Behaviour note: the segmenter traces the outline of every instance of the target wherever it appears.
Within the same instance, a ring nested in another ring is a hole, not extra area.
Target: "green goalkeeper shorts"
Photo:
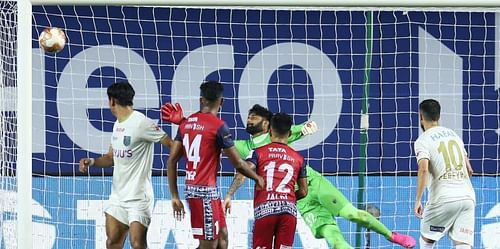
[[[310,179],[308,186],[308,192],[307,196],[297,202],[297,207],[306,223],[310,228],[316,238],[322,238],[319,234],[319,228],[325,225],[337,225],[335,217],[339,215],[340,210],[350,203],[344,195],[327,179],[322,177]]]
[[[314,236],[319,239],[323,237],[320,232],[321,227],[325,225],[332,225],[337,226],[336,219],[332,216],[330,212],[324,208],[320,206],[317,207],[317,208],[304,213],[301,213],[302,217]]]

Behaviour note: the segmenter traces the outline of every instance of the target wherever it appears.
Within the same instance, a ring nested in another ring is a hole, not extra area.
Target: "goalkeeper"
[[[338,226],[334,217],[340,216],[348,220],[380,234],[390,241],[406,248],[413,248],[416,243],[413,237],[392,232],[377,219],[367,212],[354,207],[339,190],[332,185],[330,181],[309,166],[307,166],[308,191],[308,195],[297,202],[297,207],[307,225],[309,226],[313,234],[317,238],[325,238],[332,248],[339,249],[352,248],[344,238]],[[270,143],[269,124],[271,118],[273,114],[266,108],[256,104],[250,109],[248,114],[246,131],[251,135],[251,139],[245,140],[235,140],[235,145],[242,158],[247,158],[250,151],[254,149]],[[308,121],[303,124],[292,126],[289,141],[290,144],[306,135],[314,134],[318,129],[315,121]],[[181,106],[177,103],[174,105],[167,103],[162,106],[162,120],[178,124],[184,119]],[[227,212],[230,212],[231,205],[231,201],[236,190],[243,184],[245,177],[240,174],[236,173],[232,183],[224,200],[223,206]]]

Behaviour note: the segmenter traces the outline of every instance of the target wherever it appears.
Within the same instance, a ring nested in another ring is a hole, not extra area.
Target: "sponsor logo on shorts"
[[[431,225],[430,227],[430,231],[435,232],[440,232],[440,233],[444,232],[445,228],[446,227],[439,226],[435,226]]]
[[[192,228],[192,234],[195,235],[203,235],[203,229],[201,228]]]
[[[473,230],[467,228],[461,227],[459,230],[460,232],[468,235],[473,235]]]
[[[280,249],[292,249],[292,246],[282,245],[280,245]]]

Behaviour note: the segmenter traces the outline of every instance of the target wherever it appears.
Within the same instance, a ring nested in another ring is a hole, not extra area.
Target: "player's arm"
[[[164,146],[170,148],[172,147],[174,142],[172,138],[168,135],[166,133],[160,140],[159,142]]]
[[[185,212],[184,207],[179,197],[177,181],[177,168],[178,162],[182,156],[182,152],[183,146],[181,141],[175,140],[170,150],[170,155],[167,161],[167,173],[169,189],[171,194],[171,200],[174,213],[174,217],[178,220],[184,219]]]
[[[306,167],[304,163],[300,169],[298,176],[297,182],[298,188],[295,192],[296,198],[298,200],[299,200],[305,197],[308,193],[308,187],[307,176]]]
[[[223,150],[226,155],[227,155],[235,169],[239,172],[244,176],[248,177],[254,180],[256,183],[257,188],[262,188],[264,184],[263,178],[258,175],[253,169],[252,163],[244,161],[240,156],[238,152],[234,146],[229,147]]]
[[[114,165],[113,156],[113,151],[111,146],[110,145],[108,152],[100,157],[96,158],[84,158],[80,159],[79,164],[79,168],[80,172],[85,173],[89,170],[87,169],[92,166],[104,168],[110,167]]]
[[[422,218],[422,214],[423,212],[421,204],[423,194],[425,186],[427,185],[426,181],[428,178],[429,168],[428,170],[429,164],[429,160],[425,158],[419,160],[418,163],[417,187],[416,193],[415,204],[415,210],[414,210],[417,217]]]
[[[470,178],[473,174],[473,171],[470,161],[468,157],[466,157],[466,163],[467,171]]]
[[[292,125],[291,129],[291,133],[288,139],[289,144],[302,138],[303,136],[310,135],[314,134],[318,129],[317,124],[313,121],[306,121],[305,123],[297,125]]]

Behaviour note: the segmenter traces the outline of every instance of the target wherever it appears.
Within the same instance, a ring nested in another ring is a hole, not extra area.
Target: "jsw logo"
[[[16,217],[17,199],[17,193],[13,191],[0,190],[0,211],[2,215],[2,220],[0,229],[1,233],[0,242],[0,248],[9,249],[17,249],[17,219],[8,219],[8,217]],[[56,228],[54,225],[37,222],[32,222],[33,230],[33,244],[32,248],[47,249],[53,248],[56,240]],[[51,215],[39,203],[34,200],[32,201],[33,215],[33,219],[52,219]]]

